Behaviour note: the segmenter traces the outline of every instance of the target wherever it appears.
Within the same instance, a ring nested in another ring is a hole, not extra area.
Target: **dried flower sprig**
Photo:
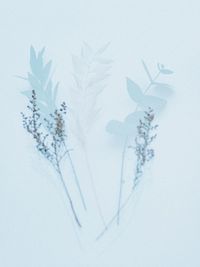
[[[156,138],[157,134],[152,134],[152,131],[157,129],[158,125],[151,126],[154,119],[154,116],[153,109],[149,108],[149,110],[145,112],[144,121],[140,120],[137,129],[138,134],[135,139],[135,145],[136,143],[135,149],[135,153],[137,158],[137,162],[135,171],[134,182],[133,186],[135,187],[138,184],[143,173],[144,167],[146,163],[147,162],[151,160],[154,156],[154,151],[152,148],[148,148],[155,138]]]
[[[72,211],[75,220],[78,226],[81,227],[81,224],[78,218],[77,212],[75,210],[73,202],[70,194],[66,184],[64,180],[60,165],[64,155],[68,152],[66,148],[65,139],[66,138],[65,127],[64,115],[66,114],[66,106],[65,102],[62,103],[60,109],[55,109],[54,114],[50,114],[52,121],[44,117],[44,124],[46,124],[45,128],[41,122],[41,117],[40,110],[37,105],[37,100],[36,91],[32,90],[31,98],[27,107],[30,112],[30,115],[26,115],[22,112],[23,125],[27,132],[31,134],[35,141],[37,150],[49,161],[54,168],[58,175],[64,189]]]
[[[127,205],[132,197],[135,190],[139,183],[144,172],[145,165],[155,156],[154,150],[151,146],[151,145],[153,141],[156,137],[157,135],[153,133],[156,129],[157,129],[158,125],[154,125],[152,124],[155,116],[153,109],[149,108],[148,111],[144,111],[144,118],[139,121],[139,125],[137,127],[137,134],[135,138],[135,146],[129,148],[133,148],[135,152],[136,156],[136,164],[135,173],[133,179],[133,185],[130,193],[126,199],[120,207],[116,213],[111,219],[101,233],[97,236],[96,240],[99,240],[107,231],[115,221],[116,220],[118,220],[120,214],[124,209]]]
[[[59,84],[58,82],[54,85],[52,78],[52,62],[51,60],[46,63],[44,57],[45,48],[41,49],[38,53],[31,45],[30,52],[30,70],[27,74],[27,77],[20,77],[28,82],[28,86],[25,91],[22,91],[22,94],[28,98],[31,105],[35,105],[33,108],[35,113],[33,114],[34,118],[37,123],[37,127],[42,128],[44,132],[48,132],[48,135],[44,136],[40,136],[41,134],[39,131],[38,135],[34,134],[35,138],[37,141],[37,145],[41,153],[45,153],[46,158],[48,154],[48,159],[52,161],[52,156],[49,149],[46,144],[46,142],[49,138],[56,139],[51,141],[57,141],[57,146],[55,152],[55,148],[50,143],[51,151],[53,148],[55,153],[59,149],[63,150],[63,156],[60,152],[60,161],[66,155],[69,161],[72,171],[76,185],[77,189],[79,193],[82,204],[86,211],[86,206],[84,198],[80,184],[73,161],[71,157],[70,150],[67,148],[66,143],[61,140],[61,131],[59,134],[61,124],[65,125],[62,117],[66,111],[66,105],[64,102],[61,106],[59,111],[58,107],[57,109],[56,102]],[[58,132],[54,133],[51,131],[57,127]],[[55,165],[55,157],[52,163]],[[55,121],[60,123],[56,125]]]

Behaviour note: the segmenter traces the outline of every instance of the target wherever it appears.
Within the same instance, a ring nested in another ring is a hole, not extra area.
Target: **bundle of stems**
[[[73,62],[73,71],[74,83],[72,87],[70,92],[71,98],[70,105],[74,120],[74,124],[73,131],[76,137],[80,144],[83,151],[93,194],[99,217],[104,227],[106,224],[96,187],[95,182],[92,171],[89,157],[88,153],[87,140],[88,135],[99,115],[101,110],[97,104],[99,95],[102,93],[107,84],[107,81],[110,75],[110,71],[112,60],[107,59],[102,56],[106,50],[109,45],[108,43],[96,51],[91,48],[87,43],[84,43],[82,49],[81,54],[77,56],[74,54],[72,58]]]
[[[37,104],[37,100],[36,91],[32,90],[31,98],[27,107],[30,114],[26,115],[22,112],[23,125],[27,132],[32,135],[32,136],[35,141],[37,150],[48,160],[53,167],[57,174],[63,187],[72,211],[75,220],[78,226],[81,227],[81,224],[76,211],[70,194],[67,186],[64,180],[63,175],[61,168],[61,163],[67,153],[69,152],[66,145],[66,141],[65,124],[64,117],[66,114],[66,106],[65,102],[62,103],[59,109],[55,109],[54,113],[50,114],[51,120],[48,118],[43,118],[43,122],[41,122],[41,114]],[[46,127],[43,126],[46,125]]]
[[[153,109],[149,108],[148,111],[144,111],[144,118],[139,121],[139,125],[137,127],[137,135],[135,138],[135,146],[131,148],[133,148],[135,152],[136,156],[136,163],[135,172],[133,178],[133,183],[132,188],[130,193],[126,199],[122,204],[114,215],[107,224],[106,226],[96,239],[97,240],[99,240],[111,226],[115,220],[118,220],[120,214],[125,208],[129,202],[132,197],[134,192],[140,181],[144,172],[144,169],[147,162],[151,160],[154,156],[154,149],[150,148],[151,144],[156,137],[157,136],[153,132],[157,129],[158,125],[152,125],[155,116],[153,112]]]
[[[162,64],[157,63],[157,72],[155,76],[152,76],[145,62],[143,61],[142,60],[142,64],[148,78],[149,82],[147,86],[142,93],[142,91],[139,93],[142,95],[144,102],[146,95],[152,87],[158,87],[162,89],[163,91],[170,90],[171,86],[167,84],[159,82],[157,82],[158,78],[162,75],[169,75],[173,73],[173,71],[169,69],[165,68],[166,67]],[[128,146],[130,136],[126,136],[123,147],[122,154],[121,168],[120,183],[119,192],[117,212],[117,223],[119,226],[120,218],[120,213],[122,202],[122,196],[124,177],[124,173],[125,163],[126,153]],[[143,102],[138,101],[137,100],[140,89],[141,90],[139,86],[135,84],[136,85],[133,85],[137,87],[135,93],[130,93],[130,90],[129,92],[129,96],[136,101],[137,105],[135,109],[135,113],[139,109],[143,108],[142,103]],[[165,100],[158,98],[154,96],[147,96],[148,106],[152,105],[156,107],[157,106],[154,104],[161,102],[164,106]],[[138,173],[136,176],[136,181],[139,174],[139,170],[140,166],[138,164]],[[153,111],[151,108],[149,111],[151,114]],[[134,99],[132,94],[136,94]],[[154,111],[156,114],[157,109],[156,111]]]

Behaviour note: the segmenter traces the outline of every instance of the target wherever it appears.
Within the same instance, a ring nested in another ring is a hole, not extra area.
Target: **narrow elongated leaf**
[[[157,66],[160,72],[163,74],[169,75],[174,73],[172,70],[165,68],[166,67],[162,64],[158,63]]]
[[[41,90],[41,85],[37,78],[33,75],[30,73],[28,73],[28,80],[30,84],[30,85],[32,88],[32,89],[37,91]]]
[[[35,49],[34,50],[33,46],[31,46],[30,51],[30,64],[32,72],[35,74],[37,73],[37,59]]]
[[[110,42],[109,42],[103,46],[96,52],[96,56],[99,56],[103,54],[110,44]]]
[[[44,84],[47,80],[49,76],[51,70],[52,62],[53,61],[49,61],[45,66],[43,70],[42,77],[42,81]]]
[[[113,63],[113,60],[103,58],[97,57],[96,56],[94,60],[102,64],[109,64]]]
[[[84,43],[81,51],[81,55],[86,62],[88,62],[90,59],[91,61],[91,59],[93,55],[93,51],[91,47],[85,42]]]
[[[53,103],[56,103],[57,94],[58,92],[59,83],[58,81],[54,88],[53,101]]]
[[[161,71],[160,69],[161,73],[168,75],[175,73],[171,70],[169,69],[161,69]]]
[[[75,73],[81,75],[79,74],[83,75],[86,71],[86,67],[88,66],[85,66],[84,62],[80,57],[73,55],[72,54],[72,59],[74,71]]]
[[[25,90],[27,91],[22,91],[21,93],[30,99],[31,99],[32,92],[29,90]]]
[[[101,48],[95,52],[88,44],[84,43],[80,56],[73,56],[72,60],[74,71],[74,85],[70,91],[71,95],[71,110],[73,111],[76,130],[75,128],[74,132],[78,133],[77,138],[81,139],[81,143],[86,137],[86,133],[91,127],[94,123],[98,116],[100,110],[96,107],[97,97],[103,90],[105,88],[106,82],[109,76],[110,65],[111,61],[103,58],[101,56],[106,49],[107,45]]]

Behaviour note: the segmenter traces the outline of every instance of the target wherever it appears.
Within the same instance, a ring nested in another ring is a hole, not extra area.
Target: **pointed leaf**
[[[57,95],[58,91],[59,83],[58,81],[54,88],[53,96],[53,100],[55,104],[56,102]]]
[[[109,42],[102,47],[96,52],[96,56],[101,56],[99,55],[103,54],[110,44],[110,42]]]
[[[169,69],[161,69],[161,71],[160,69],[161,73],[168,75],[175,73],[171,70]]]
[[[93,51],[91,47],[85,42],[84,43],[82,47],[81,54],[81,55],[86,61],[87,62],[90,60],[93,54]]]
[[[49,61],[45,66],[43,70],[42,79],[43,82],[45,83],[47,80],[49,76],[52,64],[52,61]]]
[[[72,55],[72,61],[75,73],[78,74],[82,74],[84,73],[86,69],[86,65],[84,63],[82,59],[74,55]]]
[[[164,65],[159,63],[158,62],[157,66],[159,70],[162,74],[168,74],[166,75],[173,74],[173,71],[169,69],[166,69]]]
[[[30,99],[31,99],[32,94],[31,90],[25,90],[27,91],[22,91],[21,93]]]

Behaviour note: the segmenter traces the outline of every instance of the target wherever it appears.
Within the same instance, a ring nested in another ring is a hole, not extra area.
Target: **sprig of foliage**
[[[66,135],[65,130],[65,125],[64,116],[66,113],[66,105],[64,101],[60,108],[55,110],[53,114],[50,114],[51,118],[51,121],[44,117],[44,124],[46,124],[45,128],[41,122],[41,117],[40,110],[37,105],[37,100],[36,93],[33,89],[32,93],[31,98],[27,107],[30,112],[30,115],[26,115],[22,112],[23,125],[29,134],[31,134],[36,143],[36,147],[39,152],[50,162],[56,171],[64,188],[67,197],[75,220],[78,226],[81,227],[81,225],[76,212],[74,206],[73,202],[67,187],[64,181],[63,176],[60,165],[62,159],[67,152],[65,142]]]
[[[137,106],[136,105],[135,111],[129,114],[125,117],[124,121],[112,120],[107,123],[106,129],[109,133],[120,137],[124,139],[135,136],[137,132],[137,126],[140,119],[143,111],[148,109],[148,107],[152,107],[156,114],[160,112],[165,106],[167,101],[165,99],[161,98],[156,95],[147,94],[151,88],[156,93],[160,93],[163,95],[169,95],[172,91],[172,85],[158,81],[159,77],[162,75],[169,75],[173,74],[173,71],[167,68],[163,64],[157,63],[157,71],[154,77],[152,74],[151,74],[145,62],[143,60],[142,63],[144,70],[147,75],[148,81],[148,85],[143,89],[135,82],[131,79],[127,77],[126,82],[127,91],[130,97],[134,102]]]
[[[52,80],[52,62],[51,60],[45,63],[44,57],[45,47],[37,53],[31,45],[30,52],[30,70],[25,78],[23,77],[19,77],[25,79],[28,83],[28,88],[21,93],[29,99],[29,111],[33,111],[32,118],[23,115],[23,123],[26,128],[33,136],[37,143],[37,148],[53,165],[57,172],[60,172],[58,164],[65,156],[67,156],[74,176],[75,181],[83,206],[86,211],[86,205],[73,162],[65,140],[67,136],[61,130],[65,129],[60,127],[64,124],[64,116],[66,112],[66,105],[64,102],[59,109],[56,107],[56,101],[59,83],[54,84]],[[42,128],[43,132],[40,132]]]
[[[156,114],[162,110],[166,104],[166,100],[157,96],[147,94],[149,90],[153,87],[157,90],[167,91],[171,90],[171,86],[165,83],[157,82],[157,80],[161,74],[166,75],[172,74],[174,72],[164,67],[166,66],[162,64],[157,63],[157,74],[153,77],[150,72],[145,62],[142,61],[143,68],[147,75],[149,83],[143,91],[139,85],[129,78],[126,79],[127,85],[127,90],[130,97],[137,105],[134,112],[128,115],[123,122],[118,121],[116,120],[112,120],[107,124],[106,128],[109,133],[117,135],[123,138],[124,142],[123,150],[122,155],[121,172],[120,179],[120,185],[118,203],[118,215],[120,210],[122,198],[123,182],[124,171],[126,152],[129,140],[133,138],[137,133],[137,128],[144,110],[145,110],[149,107],[153,108]],[[117,222],[119,225],[119,215]]]
[[[102,56],[106,50],[109,44],[107,44],[101,48],[95,51],[86,43],[84,43],[80,55],[72,55],[73,70],[73,74],[74,82],[72,87],[70,91],[71,97],[71,101],[70,106],[74,119],[75,125],[73,130],[77,138],[84,147],[87,140],[87,135],[93,125],[95,121],[98,117],[101,109],[97,106],[97,102],[99,94],[102,93],[106,86],[108,78],[109,79],[112,60],[106,59]]]
[[[103,54],[106,50],[109,44],[105,45],[96,51],[95,51],[86,43],[84,43],[80,55],[72,55],[73,71],[74,83],[70,91],[71,97],[71,106],[70,106],[73,117],[73,131],[82,148],[84,153],[93,192],[95,199],[98,212],[103,224],[105,225],[105,221],[99,201],[96,190],[95,184],[90,165],[87,149],[87,138],[88,134],[99,115],[101,109],[98,107],[97,103],[99,94],[103,91],[106,86],[110,71],[112,60],[106,59],[104,58]]]
[[[44,56],[45,48],[44,48],[40,51],[37,53],[33,47],[31,45],[30,52],[30,71],[27,73],[27,77],[23,78],[24,79],[28,81],[29,87],[29,88],[21,93],[30,99],[31,99],[32,90],[36,91],[37,99],[37,104],[40,110],[40,111],[42,118],[48,118],[50,114],[52,114],[56,108],[56,101],[59,84],[60,83],[53,84],[52,77],[52,62],[51,60],[46,63],[45,64]]]
[[[122,212],[129,202],[132,197],[135,190],[139,183],[144,172],[145,165],[154,157],[154,150],[151,146],[152,142],[153,142],[157,135],[153,133],[157,129],[158,125],[153,125],[153,121],[155,116],[153,109],[149,108],[147,112],[146,110],[144,113],[143,119],[141,119],[138,126],[137,127],[137,134],[135,138],[135,146],[130,148],[133,148],[135,152],[137,160],[136,161],[135,173],[133,179],[133,185],[130,193],[126,199],[122,204],[116,213],[111,219],[101,233],[97,236],[96,240],[98,240],[105,234],[115,221],[116,220],[118,221],[120,213]]]

